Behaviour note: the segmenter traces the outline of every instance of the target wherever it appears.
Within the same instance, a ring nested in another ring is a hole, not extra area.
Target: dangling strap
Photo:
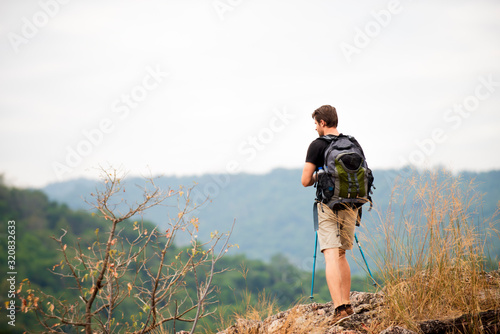
[[[336,209],[334,212],[336,216],[337,226],[337,237],[340,237],[340,231],[341,227],[339,219],[338,211]]]
[[[318,207],[318,202],[315,201],[313,205],[313,214],[314,230],[317,231],[318,231],[319,227],[318,216],[318,210],[317,205]]]
[[[358,210],[358,212],[356,220],[356,226],[358,226],[359,228],[362,216],[362,207],[359,207]]]

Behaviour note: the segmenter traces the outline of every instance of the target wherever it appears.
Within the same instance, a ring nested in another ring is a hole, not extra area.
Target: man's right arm
[[[301,180],[302,185],[305,187],[312,186],[315,182],[314,173],[316,169],[316,165],[310,162],[306,162],[303,169]]]

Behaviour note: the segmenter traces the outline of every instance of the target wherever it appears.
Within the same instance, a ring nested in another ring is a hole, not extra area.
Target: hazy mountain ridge
[[[156,179],[157,185],[164,189],[196,185],[191,196],[198,203],[202,203],[204,198],[209,196],[211,201],[204,204],[194,213],[200,220],[200,238],[214,230],[228,231],[233,221],[237,222],[231,240],[240,247],[238,251],[252,258],[268,260],[276,253],[286,254],[296,264],[305,270],[310,265],[314,242],[314,235],[312,219],[312,207],[315,195],[314,187],[304,188],[300,183],[301,169],[278,169],[264,175],[241,174],[231,175],[205,175],[198,177],[164,177]],[[359,236],[372,234],[379,225],[386,211],[396,179],[404,179],[409,176],[409,170],[374,170],[376,188],[373,195],[374,207],[370,214],[365,207],[362,226],[356,230]],[[74,209],[91,209],[82,199],[90,197],[90,193],[95,191],[98,181],[79,179],[48,185],[42,189],[51,199],[63,203]],[[500,170],[479,173],[465,172],[458,175],[466,186],[470,180],[475,179],[475,191],[488,194],[483,197],[482,215],[489,218],[496,210],[497,204],[500,199]],[[164,207],[149,209],[144,218],[164,227],[168,221],[168,209]],[[123,198],[132,202],[140,196],[141,189],[133,184],[144,185],[144,179],[129,177],[127,181],[127,190]],[[359,270],[358,266],[354,266],[353,271]]]

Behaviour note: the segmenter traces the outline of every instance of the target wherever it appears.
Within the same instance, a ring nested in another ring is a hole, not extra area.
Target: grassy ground
[[[445,319],[467,314],[474,315],[481,311],[500,308],[500,286],[485,272],[487,261],[485,255],[487,250],[486,237],[492,234],[498,239],[494,218],[488,221],[480,216],[480,197],[474,193],[472,184],[464,185],[450,175],[444,176],[437,173],[424,176],[417,176],[404,182],[403,186],[394,189],[393,203],[398,203],[388,211],[383,225],[384,247],[378,264],[386,299],[385,307],[380,328],[386,328],[390,325],[399,325],[418,332],[418,321],[433,319]],[[397,207],[401,211],[399,215],[401,221],[396,224],[391,220],[395,215],[390,211]],[[481,333],[481,324],[476,322],[468,331],[472,333]]]

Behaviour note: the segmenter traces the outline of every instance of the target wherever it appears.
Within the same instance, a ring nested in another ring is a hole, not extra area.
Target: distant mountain
[[[202,241],[212,230],[228,231],[234,219],[236,223],[231,242],[239,245],[239,252],[250,258],[268,260],[274,255],[280,253],[288,256],[291,262],[303,269],[309,269],[314,248],[314,235],[312,217],[312,207],[316,192],[313,187],[305,188],[300,184],[301,169],[277,169],[265,175],[235,174],[205,175],[198,177],[165,177],[157,179],[157,184],[163,189],[194,186],[192,199],[199,204],[208,196],[211,202],[207,202],[194,213],[200,220],[200,232],[199,237]],[[371,213],[364,210],[362,226],[356,230],[361,239],[374,234],[389,205],[390,197],[396,181],[403,182],[409,175],[409,170],[374,170],[376,190],[373,195],[374,207]],[[72,209],[91,209],[84,201],[98,187],[98,181],[79,179],[49,185],[42,189],[52,200],[65,203]],[[482,216],[487,217],[493,215],[500,199],[500,170],[480,173],[465,172],[458,175],[464,185],[474,179],[475,191],[483,195]],[[173,208],[158,207],[147,211],[143,218],[164,227],[168,224],[168,215],[175,215]],[[129,202],[142,197],[141,189],[144,185],[144,179],[130,177],[126,181],[128,186],[123,198]],[[360,259],[359,252],[355,246],[354,256]],[[354,265],[353,272],[360,270],[360,266]]]
[[[251,258],[269,260],[274,254],[281,253],[286,254],[298,264],[303,259],[310,260],[314,244],[314,234],[312,220],[312,207],[315,189],[303,187],[300,182],[300,171],[280,169],[265,175],[238,174],[234,175],[206,175],[199,177],[165,177],[157,180],[157,185],[164,189],[195,186],[191,198],[198,204],[205,203],[193,214],[200,218],[200,238],[214,230],[228,231],[235,219],[236,223],[231,242],[239,244],[239,252],[244,253]],[[50,185],[42,189],[51,199],[63,203],[74,209],[91,209],[83,200],[91,198],[90,193],[95,192],[98,181],[79,179]],[[143,218],[164,227],[168,222],[168,215],[176,215],[174,208],[157,207],[147,211]],[[141,188],[144,184],[144,180],[139,178],[127,178],[128,187],[123,199],[129,202],[142,197]],[[170,205],[177,205],[171,201]],[[209,201],[203,202],[208,197]]]

